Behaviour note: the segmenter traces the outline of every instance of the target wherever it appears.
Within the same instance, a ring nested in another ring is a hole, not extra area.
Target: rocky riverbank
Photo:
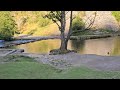
[[[13,38],[16,39],[14,41],[10,41],[2,43],[1,42],[2,46],[1,44],[0,48],[5,48],[17,45],[29,43],[42,40],[53,39],[60,39],[60,37],[58,36],[49,36],[43,37],[39,36],[41,37],[35,37],[32,36],[28,37],[17,37]]]
[[[41,62],[45,64],[48,64],[54,67],[61,69],[65,69],[72,66],[75,67],[83,66],[94,69],[98,70],[102,70],[105,71],[103,70],[114,71],[120,71],[120,56],[103,56],[91,54],[83,54],[83,55],[76,53],[71,53],[60,55],[54,55],[42,54],[44,55],[40,54],[34,54],[26,53],[22,54],[22,53],[18,55],[21,55],[28,56],[34,58],[36,61]]]
[[[0,49],[0,56],[5,56],[13,54],[19,54],[25,51],[22,49]]]

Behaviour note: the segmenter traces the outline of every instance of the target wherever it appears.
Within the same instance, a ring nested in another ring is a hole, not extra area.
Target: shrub
[[[82,20],[78,15],[73,21],[72,25],[72,29],[73,31],[80,30],[84,27],[84,24]]]

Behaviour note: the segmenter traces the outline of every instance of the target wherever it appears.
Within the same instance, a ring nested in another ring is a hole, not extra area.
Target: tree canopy
[[[17,27],[16,29],[16,24],[14,20],[13,19],[13,18],[10,13],[9,11],[1,11],[0,14],[0,39],[9,40],[10,40],[12,36],[13,36],[15,31],[16,31]]]

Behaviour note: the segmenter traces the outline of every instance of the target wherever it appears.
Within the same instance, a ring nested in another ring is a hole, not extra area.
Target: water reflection
[[[111,38],[108,38],[104,39],[95,39],[89,40],[85,40],[84,49],[83,47],[83,52],[82,53],[80,52],[82,54],[91,54],[104,55],[110,55],[107,53],[111,53],[112,49],[114,45],[113,43],[113,39]]]
[[[112,49],[111,55],[120,55],[120,37],[115,37],[114,39],[114,43],[113,41],[114,45],[113,50]]]
[[[60,43],[60,40],[44,40],[40,41],[29,43],[16,46],[10,48],[15,48],[24,49],[25,51],[25,53],[49,53],[50,50],[59,48],[60,46],[59,47]]]
[[[68,44],[68,49],[73,49],[78,51],[78,53],[83,54],[90,54],[105,55],[109,56],[110,55],[120,55],[120,37],[112,37],[108,38],[97,39],[83,40],[70,40]],[[49,53],[50,50],[59,48],[60,46],[60,41],[59,39],[55,39],[53,40],[44,40],[31,43],[20,45],[12,47],[10,48],[15,48],[24,49],[26,53]]]
[[[70,40],[70,43],[73,50],[77,50],[78,52],[82,52],[84,49],[85,44],[85,40]]]
[[[0,42],[0,47],[6,46],[5,45],[5,43],[4,42]]]

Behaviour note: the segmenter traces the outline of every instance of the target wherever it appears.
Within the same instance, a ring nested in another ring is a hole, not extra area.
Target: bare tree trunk
[[[64,32],[61,32],[61,43],[60,50],[66,50],[65,45],[65,39]]]
[[[70,22],[69,31],[67,37],[65,41],[65,47],[67,50],[68,40],[69,40],[72,33],[72,19],[73,21],[72,16],[73,12],[71,10],[70,17]]]
[[[61,50],[63,51],[68,49],[65,47],[65,42],[66,44],[65,39],[65,34],[64,33],[66,24],[65,15],[65,11],[61,11],[61,43],[60,50]]]

